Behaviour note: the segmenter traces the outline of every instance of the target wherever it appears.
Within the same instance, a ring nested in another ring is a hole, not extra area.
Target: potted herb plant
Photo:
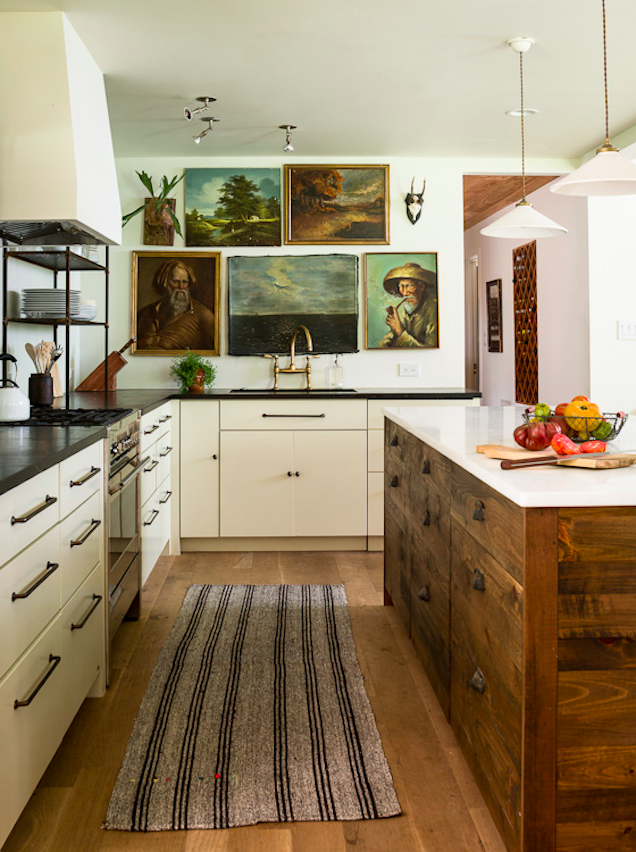
[[[192,392],[197,393],[203,393],[205,389],[213,384],[216,374],[216,369],[211,363],[196,352],[188,351],[186,355],[177,358],[172,361],[170,372],[179,385],[182,393]]]
[[[175,176],[169,181],[166,176],[162,176],[159,191],[155,192],[152,177],[143,171],[136,172],[144,186],[150,194],[149,198],[144,199],[144,204],[122,217],[122,226],[126,225],[132,218],[143,211],[144,215],[144,232],[143,241],[145,245],[174,245],[174,231],[183,236],[179,222],[175,214],[175,199],[168,197],[170,193],[185,176],[185,172],[179,177]]]

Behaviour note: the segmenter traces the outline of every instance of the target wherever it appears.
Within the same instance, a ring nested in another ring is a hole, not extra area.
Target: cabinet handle
[[[113,495],[124,489],[134,478],[140,474],[144,466],[149,460],[151,456],[146,456],[143,460],[136,465],[134,470],[123,480],[119,484],[112,488],[109,488],[109,495]]]
[[[427,509],[424,513],[422,520],[422,525],[425,526],[430,526],[430,513]]]
[[[482,671],[477,667],[469,683],[470,687],[474,690],[480,694],[484,693],[486,686],[485,678]]]
[[[424,475],[429,475],[431,471],[430,468],[430,461],[426,459],[423,463],[421,473]]]
[[[472,584],[472,588],[476,590],[481,592],[485,591],[485,578],[484,574],[477,569],[475,569],[474,572]]]
[[[398,476],[396,475],[391,477],[390,483],[390,487],[395,488],[399,487],[398,486]]]
[[[296,477],[299,477],[300,474],[299,471],[296,471],[295,474]]]
[[[78,629],[82,629],[85,625],[90,617],[99,605],[102,600],[102,596],[100,595],[93,594],[93,603],[91,607],[85,616],[78,624],[72,623],[71,626],[71,631]]]
[[[430,591],[428,586],[425,584],[418,594],[419,599],[425,602],[430,602]]]
[[[160,424],[172,419],[172,415],[167,415],[162,418],[159,418],[159,422]]]
[[[164,504],[168,502],[172,495],[172,491],[167,491],[163,498],[159,500],[159,504]]]
[[[46,568],[35,580],[28,588],[18,593],[13,592],[11,596],[12,602],[19,599],[27,598],[33,592],[49,577],[58,569],[60,563],[53,563],[49,561],[47,564]]]
[[[287,472],[288,477],[292,477],[293,475],[294,474],[290,471]]]
[[[14,700],[14,709],[27,706],[31,703],[50,676],[61,661],[61,657],[50,654],[49,657],[49,664],[53,663],[44,676],[26,700]]]
[[[218,457],[217,454],[213,454],[212,457],[213,460],[217,460]]]
[[[98,520],[92,519],[91,524],[87,531],[78,539],[70,541],[70,547],[79,546],[84,544],[89,537],[101,524],[101,520],[97,519]]]
[[[326,413],[316,414],[271,414],[263,413],[261,417],[266,418],[326,418]]]
[[[90,471],[78,480],[70,480],[69,487],[81,486],[86,482],[91,479],[99,473],[102,469],[91,466]]]
[[[153,509],[151,515],[152,515],[150,520],[142,522],[145,527],[146,526],[152,525],[152,524],[156,519],[160,513],[158,509]]]
[[[170,447],[166,447],[165,451],[159,453],[160,457],[164,457],[168,455],[172,450],[174,448]]]
[[[156,468],[159,464],[159,461],[155,459],[150,464],[146,469],[145,467],[143,472],[150,472]]]
[[[390,444],[390,446],[394,447],[398,446],[398,436],[396,435],[391,439]]]
[[[472,519],[476,521],[485,521],[485,506],[480,500],[476,500],[472,516]]]
[[[155,423],[150,429],[144,430],[144,435],[148,435],[151,434],[159,428],[159,423]]]
[[[50,506],[56,503],[58,498],[47,495],[46,494],[45,501],[40,504],[23,516],[18,517],[12,516],[11,521],[11,525],[26,523],[28,521]]]

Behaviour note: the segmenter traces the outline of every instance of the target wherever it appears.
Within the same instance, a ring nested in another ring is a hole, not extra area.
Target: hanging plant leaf
[[[167,206],[166,209],[172,220],[174,225],[175,231],[180,235],[178,236],[183,237],[178,219],[177,219],[170,206]]]
[[[136,172],[143,184],[145,188],[149,191],[150,195],[154,197],[154,191],[152,182],[152,178],[143,171],[141,172]]]

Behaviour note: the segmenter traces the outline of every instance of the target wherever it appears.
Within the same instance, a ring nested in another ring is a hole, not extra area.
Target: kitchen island
[[[526,852],[607,852],[634,847],[636,820],[636,468],[597,470],[539,467],[509,472],[474,451],[478,444],[513,444],[512,433],[522,417],[516,408],[430,408],[386,409],[385,448],[385,586],[387,598],[395,604],[508,849]],[[624,451],[636,448],[636,429],[630,419],[610,449]]]

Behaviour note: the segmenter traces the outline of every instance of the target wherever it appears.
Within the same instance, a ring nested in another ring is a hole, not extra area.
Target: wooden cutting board
[[[519,459],[530,459],[534,457],[544,457],[547,455],[553,455],[557,458],[557,454],[551,447],[538,451],[529,451],[518,446],[514,447],[501,445],[489,444],[484,445],[479,445],[475,448],[478,453],[482,453],[488,458],[503,460],[506,459],[514,460]]]
[[[562,461],[567,460],[567,466],[592,469],[609,469],[629,466],[636,463],[636,454],[608,454],[604,457],[586,458],[583,453],[580,457],[571,457],[559,456],[551,447],[541,451],[533,451],[501,445],[486,444],[477,446],[476,451],[482,453],[488,458],[502,460],[530,459],[552,455]]]

